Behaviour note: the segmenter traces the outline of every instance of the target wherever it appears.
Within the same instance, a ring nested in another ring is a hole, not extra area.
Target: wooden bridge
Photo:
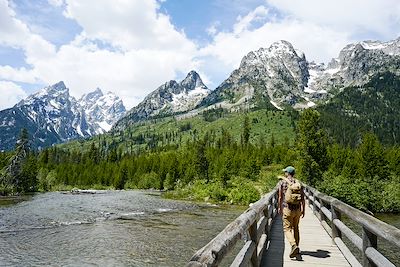
[[[238,246],[242,247],[232,262],[230,266],[325,266],[385,266],[396,267],[379,250],[377,241],[378,237],[390,243],[400,249],[400,230],[354,208],[334,198],[321,193],[313,188],[303,184],[308,202],[305,217],[300,220],[300,255],[294,259],[289,258],[290,247],[284,237],[281,216],[277,216],[277,199],[278,185],[270,192],[264,196],[225,228],[225,229],[206,245],[194,254],[187,265],[189,267],[219,266],[222,260]],[[361,227],[362,231],[361,236],[357,235],[341,220],[343,214],[350,220]],[[354,254],[342,240],[342,236],[346,236],[356,251]],[[356,258],[355,254],[359,254]]]

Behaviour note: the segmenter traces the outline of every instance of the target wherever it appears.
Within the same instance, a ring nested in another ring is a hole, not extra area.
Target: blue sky
[[[137,104],[149,93],[165,82],[172,79],[181,80],[192,69],[198,71],[208,87],[214,89],[238,66],[242,57],[252,50],[270,46],[273,42],[284,39],[306,54],[307,59],[319,62],[327,62],[338,55],[339,51],[348,43],[371,39],[385,41],[400,37],[400,0],[325,0],[205,0],[201,1],[189,0],[44,0],[0,0],[0,95],[0,109],[11,107],[21,99],[45,86],[63,80],[73,96],[78,97],[99,87],[105,91],[112,91],[121,97],[129,109]]]

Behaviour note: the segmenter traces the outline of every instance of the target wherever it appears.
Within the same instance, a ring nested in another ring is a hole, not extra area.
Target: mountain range
[[[149,95],[138,105],[132,109],[114,126],[115,130],[120,130],[138,121],[175,114],[180,118],[196,115],[213,108],[221,108],[231,111],[255,108],[265,108],[282,110],[288,107],[302,109],[326,103],[345,88],[365,84],[374,76],[387,71],[400,76],[400,38],[389,42],[367,41],[347,45],[340,52],[337,58],[333,58],[327,65],[307,60],[304,53],[294,48],[291,43],[282,40],[274,43],[268,48],[261,48],[244,56],[238,69],[234,70],[229,77],[214,90],[210,91],[203,84],[199,75],[192,70],[180,84],[173,80],[162,85]],[[204,89],[198,94],[188,93],[195,88],[194,81],[198,81],[200,87]],[[182,105],[181,101],[177,101],[178,96],[183,97],[188,105]],[[186,90],[184,84],[191,84]]]
[[[322,110],[355,117],[360,115],[360,105],[355,106],[349,105],[356,100],[337,101],[337,97],[359,97],[366,90],[370,91],[368,99],[384,95],[385,105],[395,105],[388,94],[371,92],[383,89],[375,82],[368,84],[371,80],[377,81],[389,86],[381,77],[388,77],[395,81],[400,74],[400,38],[388,42],[372,41],[363,41],[345,46],[336,57],[327,64],[308,61],[305,54],[286,41],[277,41],[267,48],[261,48],[244,56],[238,68],[214,90],[208,89],[197,72],[191,70],[181,82],[171,80],[161,85],[151,93],[140,103],[126,113],[121,100],[113,94],[104,95],[99,89],[77,100],[69,96],[68,90],[62,82],[46,88],[22,101],[12,108],[0,112],[1,149],[10,149],[14,144],[18,129],[25,125],[30,129],[37,146],[41,147],[81,137],[86,137],[105,132],[112,127],[112,131],[121,131],[139,122],[160,117],[175,116],[179,119],[195,116],[209,110],[222,109],[228,112],[264,108],[272,110],[282,110],[290,108],[302,109],[316,106],[320,107],[327,106],[331,107]],[[364,113],[363,118],[373,129],[370,118]],[[357,91],[357,94],[342,93],[349,90]],[[399,121],[391,119],[390,125]],[[332,106],[340,110],[333,111]],[[389,73],[395,76],[388,75],[381,73]]]
[[[50,86],[46,87],[16,104],[14,107],[0,111],[0,150],[9,150],[14,147],[17,139],[22,128],[26,128],[32,141],[31,145],[36,148],[42,148],[55,144],[78,138],[91,136],[103,133],[109,130],[113,124],[125,114],[126,110],[121,99],[111,92],[104,94],[99,88],[77,100],[69,94],[69,90],[62,81]]]

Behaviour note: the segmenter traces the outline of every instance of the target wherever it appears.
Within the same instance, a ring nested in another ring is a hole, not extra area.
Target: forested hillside
[[[307,183],[360,209],[372,211],[400,212],[400,198],[399,177],[397,169],[400,158],[400,148],[396,146],[383,146],[374,134],[368,133],[363,136],[359,144],[352,148],[333,142],[322,125],[320,112],[312,109],[303,111],[297,125],[288,112],[260,110],[238,115],[234,120],[239,124],[229,124],[232,128],[206,128],[214,124],[221,126],[230,115],[225,115],[210,122],[203,116],[203,122],[192,120],[186,121],[172,121],[154,124],[144,124],[142,130],[155,131],[153,136],[141,132],[133,133],[125,132],[116,138],[111,136],[101,136],[84,143],[74,143],[68,146],[54,147],[39,152],[27,152],[13,171],[30,187],[19,187],[2,182],[2,193],[26,191],[69,190],[74,187],[83,188],[146,189],[150,188],[166,190],[166,195],[176,198],[244,204],[257,200],[261,195],[274,187],[284,165],[294,165],[298,171],[297,176]],[[3,152],[0,157],[0,162],[3,174],[7,173],[10,160],[16,154]],[[173,134],[161,133],[160,128],[175,125],[182,132]],[[137,147],[132,144],[132,148],[126,145],[134,141],[136,134],[142,134],[144,140]],[[274,118],[286,123],[286,131],[276,132],[281,126]],[[163,137],[150,145],[146,138],[155,138],[155,136]],[[293,124],[296,125],[296,138],[293,134]],[[112,147],[108,140],[112,140],[116,144]],[[265,135],[260,135],[263,128]]]
[[[362,86],[352,87],[346,88],[326,104],[319,107],[318,109],[321,113],[322,124],[327,130],[330,136],[334,138],[339,143],[345,145],[349,145],[353,147],[360,143],[363,134],[370,132],[374,133],[384,145],[389,145],[400,144],[400,77],[388,72],[374,76],[368,83]]]

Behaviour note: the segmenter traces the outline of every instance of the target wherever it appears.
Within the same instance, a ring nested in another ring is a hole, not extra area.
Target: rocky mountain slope
[[[112,92],[107,92],[105,95],[98,87],[95,91],[81,97],[78,101],[80,110],[84,112],[86,119],[89,123],[91,127],[90,135],[100,134],[110,130],[113,124],[126,113],[126,110],[121,99]]]
[[[81,137],[87,137],[110,130],[112,124],[113,124],[125,114],[125,108],[122,102],[118,97],[111,93],[103,94],[100,89],[84,96],[78,101],[69,94],[69,90],[62,81],[58,83],[47,87],[21,101],[12,108],[0,111],[0,150],[8,150],[13,148],[20,131],[23,127],[27,129],[31,138],[33,147],[45,147],[54,144]]]
[[[284,104],[294,105],[302,101],[304,89],[307,85],[309,75],[308,68],[308,63],[305,57],[304,53],[295,50],[289,42],[285,41],[274,42],[268,49],[263,48],[249,53],[243,58],[238,69],[232,72],[230,76],[207,97],[203,100],[199,107],[204,106],[216,105],[231,109],[237,109],[244,105],[248,107],[261,106],[274,106],[279,109],[282,109]]]
[[[148,95],[143,101],[129,111],[126,116],[119,121],[114,127],[117,129],[145,119],[157,117],[162,117],[174,114],[183,113],[191,110],[197,106],[211,91],[205,86],[198,73],[194,71],[190,71],[187,75],[185,79],[178,83],[177,81],[173,80],[167,82]]]

